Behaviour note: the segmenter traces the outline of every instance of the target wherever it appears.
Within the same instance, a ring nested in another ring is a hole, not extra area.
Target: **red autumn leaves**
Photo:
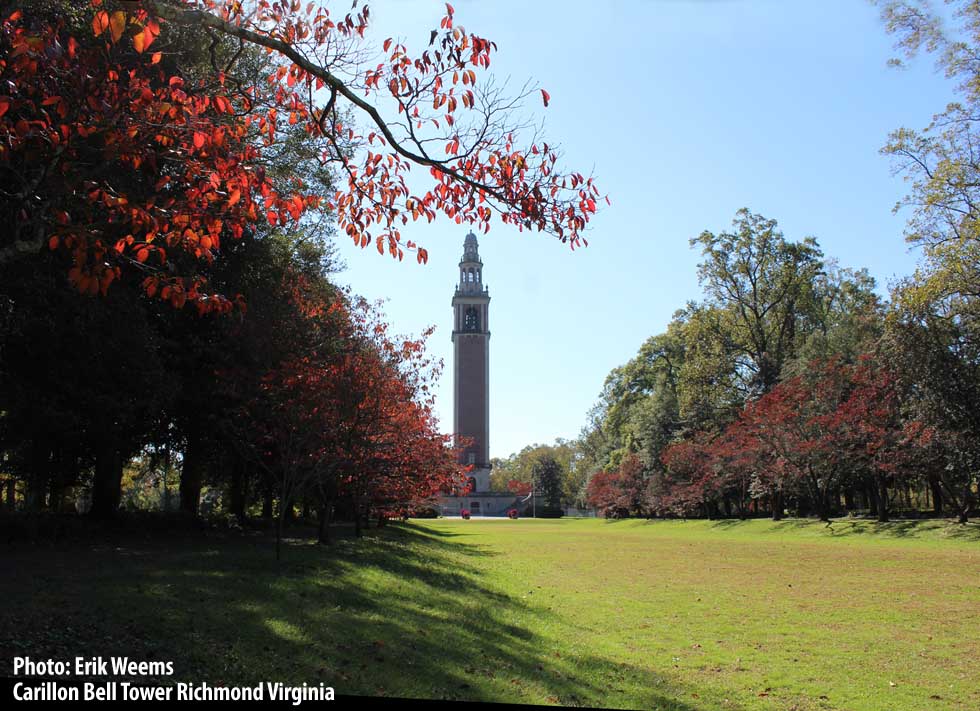
[[[787,379],[759,399],[747,405],[737,420],[720,433],[699,432],[665,449],[662,459],[667,470],[666,481],[653,502],[660,511],[679,513],[693,510],[724,491],[734,491],[741,501],[796,490],[806,491],[822,519],[829,515],[830,499],[849,472],[858,469],[870,472],[874,478],[884,480],[910,470],[919,448],[927,442],[931,433],[915,421],[904,421],[897,378],[888,368],[868,357],[851,366],[836,360],[812,364],[810,373]]]
[[[432,498],[442,490],[462,485],[462,474],[450,436],[440,434],[432,411],[432,379],[437,374],[425,353],[425,338],[395,342],[386,335],[387,328],[363,301],[349,308],[339,301],[328,307],[342,322],[341,351],[319,356],[310,355],[290,360],[264,378],[262,400],[253,404],[268,414],[252,411],[251,418],[269,427],[262,440],[276,443],[276,469],[290,473],[289,487],[305,492],[318,491],[332,499],[347,499],[386,515],[399,516]]]
[[[205,266],[220,253],[222,240],[234,239],[259,221],[280,229],[300,228],[308,213],[327,209],[341,230],[362,247],[371,244],[399,259],[412,249],[420,263],[427,260],[426,250],[402,238],[401,230],[412,221],[432,221],[438,215],[488,231],[494,213],[505,223],[546,231],[577,246],[600,196],[591,178],[558,170],[556,149],[545,143],[519,148],[517,137],[501,123],[480,131],[486,97],[480,93],[478,72],[487,69],[495,44],[454,25],[451,5],[429,49],[413,57],[403,45],[385,41],[385,61],[359,74],[335,75],[328,67],[302,60],[329,51],[357,51],[368,26],[368,9],[338,18],[310,3],[258,0],[252,14],[232,0],[172,0],[154,5],[112,4],[91,0],[91,37],[51,20],[40,21],[17,12],[2,20],[5,60],[0,73],[12,92],[0,100],[0,137],[6,142],[0,161],[25,174],[25,182],[40,199],[19,210],[17,230],[72,258],[70,278],[83,293],[103,292],[126,271],[136,270],[147,292],[179,306],[191,299],[203,311],[232,309],[232,300],[208,289]],[[179,23],[257,46],[280,58],[259,103],[226,85],[224,72],[193,82],[182,76],[173,38],[159,39]],[[282,141],[284,126],[301,126],[322,151],[322,164],[336,168],[338,189],[325,201],[299,184],[274,186],[261,169],[264,154]],[[434,182],[429,190],[413,195],[403,177],[413,164],[427,168]],[[440,135],[446,152],[435,156],[424,150]],[[363,132],[347,118],[352,112],[371,128]]]
[[[587,496],[589,503],[608,516],[638,515],[645,512],[662,515],[707,515],[713,503],[724,498],[732,502],[740,515],[746,515],[753,500],[764,499],[772,509],[782,510],[784,494],[805,494],[821,518],[827,518],[832,508],[831,499],[853,471],[868,472],[876,485],[883,489],[894,484],[897,477],[912,474],[935,433],[917,421],[905,417],[898,377],[886,366],[869,356],[852,365],[835,360],[812,363],[809,373],[784,380],[760,398],[747,404],[736,420],[720,431],[690,431],[664,449],[659,467],[648,477],[637,455],[627,454],[617,470],[597,473],[589,482]]]

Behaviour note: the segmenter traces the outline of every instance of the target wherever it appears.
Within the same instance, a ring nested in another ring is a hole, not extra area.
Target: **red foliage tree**
[[[627,512],[621,508],[621,490],[619,484],[619,472],[611,472],[599,471],[592,476],[587,485],[586,500],[589,506],[595,508],[603,517],[612,518],[625,516]]]
[[[0,160],[18,181],[5,200],[14,236],[0,247],[2,261],[34,252],[44,244],[72,255],[69,279],[87,294],[103,293],[125,268],[141,273],[146,293],[180,306],[190,302],[202,311],[231,309],[231,300],[207,292],[194,260],[212,260],[222,244],[261,219],[274,226],[292,226],[313,209],[333,213],[341,230],[362,247],[372,244],[400,259],[410,249],[424,263],[427,251],[403,239],[399,229],[416,220],[432,221],[438,214],[487,231],[495,212],[504,223],[546,231],[576,247],[595,208],[599,192],[590,177],[558,169],[558,149],[534,135],[521,145],[521,126],[510,118],[519,101],[502,98],[485,76],[495,44],[456,25],[451,5],[425,50],[413,57],[405,46],[390,39],[382,42],[384,61],[372,67],[353,60],[366,50],[369,8],[340,17],[319,6],[290,0],[258,0],[253,4],[230,0],[91,0],[91,32],[17,11],[2,20],[0,75],[9,91],[0,100]],[[277,60],[264,87],[248,87],[228,80],[235,58],[198,82],[184,77],[169,57],[164,37],[171,28],[207,34],[214,40],[261,48]],[[321,163],[339,169],[345,185],[324,201],[300,184],[275,186],[262,167],[263,152],[277,145],[287,126],[300,127],[322,148]],[[430,189],[414,194],[404,179],[413,164],[428,169],[432,181]]]
[[[617,518],[643,514],[645,510],[647,489],[648,485],[642,461],[634,453],[629,453],[624,458],[615,473],[598,472],[592,476],[587,485],[586,500],[590,507],[596,508],[603,516]]]
[[[835,492],[845,470],[840,466],[843,453],[839,445],[839,423],[838,410],[850,393],[850,368],[834,359],[824,363],[812,363],[809,374],[785,380],[770,392],[746,407],[741,417],[748,441],[756,445],[745,450],[745,455],[755,458],[755,471],[767,470],[770,476],[784,488],[796,486],[806,493],[815,506],[820,520],[829,520],[831,494]]]
[[[698,512],[709,516],[712,502],[720,492],[720,483],[717,472],[715,435],[705,432],[696,432],[687,439],[673,443],[664,449],[661,458],[667,472],[663,480],[651,494],[651,503],[660,514],[687,515]]]
[[[647,487],[648,484],[643,463],[635,453],[628,453],[620,464],[618,472],[618,484],[621,492],[620,499],[620,506],[626,510],[629,515],[639,516],[644,513]]]
[[[889,520],[888,499],[888,487],[902,478],[911,476],[922,445],[927,443],[931,434],[919,421],[904,419],[902,409],[902,393],[898,375],[869,356],[864,356],[853,374],[854,388],[849,398],[842,403],[836,415],[836,425],[840,433],[839,443],[872,477],[878,496],[877,515],[880,522]]]
[[[771,392],[746,406],[738,419],[718,435],[700,431],[665,448],[662,458],[667,473],[651,487],[650,504],[658,512],[684,515],[697,511],[710,517],[719,500],[733,501],[740,517],[746,516],[750,498],[769,498],[774,519],[782,516],[784,495],[793,494],[814,504],[820,518],[827,521],[839,486],[871,478],[877,491],[879,520],[888,520],[888,489],[898,478],[911,476],[935,432],[903,416],[901,383],[894,372],[870,356],[864,356],[856,366],[835,359],[811,363],[809,373],[780,382]]]
[[[279,482],[280,510],[288,509],[299,494],[315,498],[320,509],[321,539],[325,539],[335,504],[345,502],[352,513],[359,533],[363,518],[372,511],[382,519],[403,514],[433,498],[439,491],[462,485],[464,477],[449,436],[440,434],[433,412],[432,382],[439,372],[424,351],[427,333],[418,339],[391,339],[378,315],[362,300],[349,307],[340,299],[327,308],[343,315],[336,349],[291,360],[266,376],[262,399],[253,405],[252,417],[266,427],[264,440],[271,443],[275,456],[268,462]]]

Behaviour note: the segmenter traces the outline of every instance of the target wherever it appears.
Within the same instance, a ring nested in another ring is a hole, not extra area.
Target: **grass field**
[[[138,659],[173,659],[178,679],[232,683],[273,680],[330,684],[343,693],[653,709],[951,709],[974,711],[980,707],[980,526],[931,521],[887,524],[791,521],[712,522],[437,520],[372,529],[364,540],[340,539],[330,550],[293,540],[278,568],[268,539],[251,535],[177,537],[70,546],[10,544],[1,552],[0,664],[9,665],[14,653],[46,658],[122,653]]]

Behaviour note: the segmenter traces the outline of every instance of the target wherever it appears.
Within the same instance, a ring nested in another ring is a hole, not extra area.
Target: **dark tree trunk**
[[[274,494],[273,487],[267,483],[264,492],[262,516],[266,521],[272,521],[273,517]]]
[[[779,521],[783,519],[783,504],[781,492],[774,490],[771,492],[772,520]]]
[[[63,507],[65,486],[61,477],[57,476],[52,478],[49,484],[48,502],[48,506],[51,511],[55,513],[59,513]]]
[[[192,432],[188,436],[188,442],[184,453],[181,473],[180,488],[180,505],[181,511],[196,517],[198,513],[203,477],[203,443],[198,435]]]
[[[942,516],[943,510],[944,498],[941,486],[939,482],[934,476],[929,476],[929,485],[932,497],[932,501],[933,513],[937,516]]]
[[[818,492],[815,501],[817,513],[819,520],[825,522],[829,522],[831,510],[830,505],[830,498],[828,492]]]
[[[716,501],[712,500],[707,502],[706,506],[707,510],[707,517],[710,521],[719,518],[719,509],[718,505]]]
[[[245,522],[245,513],[247,496],[246,492],[247,482],[247,472],[245,463],[239,462],[237,466],[233,466],[229,495],[231,512],[241,524]]]
[[[854,492],[850,488],[843,490],[844,504],[845,510],[849,512],[855,510],[856,506],[855,505]]]
[[[877,516],[879,508],[878,494],[874,487],[870,487],[866,492],[869,505],[869,514]]]
[[[318,513],[318,542],[324,544],[330,544],[330,533],[329,528],[332,521],[334,508],[332,500],[321,506]]]
[[[106,519],[114,517],[117,512],[121,497],[122,458],[112,441],[108,440],[101,442],[96,453],[95,474],[93,486],[91,515],[96,518]]]
[[[877,522],[889,522],[888,496],[887,483],[883,477],[878,477],[877,486],[878,484],[877,497],[878,501]]]
[[[55,460],[57,465],[52,474],[49,486],[49,506],[53,512],[60,512],[65,505],[64,494],[67,487],[74,485],[77,476],[78,460],[77,454],[70,449],[62,449],[56,453]]]
[[[797,518],[805,518],[809,512],[808,500],[803,495],[796,498],[795,514]],[[824,515],[824,508],[822,498],[818,495],[817,500],[818,512],[822,520],[825,520]]]
[[[966,483],[964,486],[958,518],[958,523],[965,524],[968,522],[969,513],[972,507],[974,499],[970,483]]]
[[[281,546],[283,522],[283,513],[281,507],[279,513],[276,519],[276,558],[277,562],[281,560]]]
[[[45,497],[51,475],[51,448],[40,438],[35,438],[32,442],[30,449],[30,472],[25,493],[25,510],[36,513],[45,507]]]

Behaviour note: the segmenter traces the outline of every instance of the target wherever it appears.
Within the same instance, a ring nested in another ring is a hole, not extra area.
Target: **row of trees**
[[[533,488],[546,507],[557,510],[572,507],[584,507],[584,487],[588,472],[578,466],[579,454],[578,441],[558,439],[552,445],[529,445],[505,458],[495,458],[492,462],[491,487],[493,491],[518,493],[526,496]]]
[[[678,313],[666,333],[650,338],[633,360],[612,372],[581,443],[593,474],[587,488],[588,502],[611,515],[756,515],[765,512],[779,519],[788,506],[800,515],[815,514],[824,519],[845,510],[868,509],[884,522],[895,504],[916,508],[928,499],[937,514],[946,509],[964,521],[976,503],[980,430],[975,403],[980,401],[980,341],[969,323],[947,312],[910,310],[901,286],[892,305],[880,302],[868,273],[844,270],[823,258],[816,241],[787,242],[773,221],[741,210],[731,233],[705,233],[692,243],[702,246],[701,281],[709,298]]]
[[[243,519],[253,505],[282,524],[297,506],[318,513],[323,537],[335,511],[352,517],[400,512],[461,481],[455,453],[432,415],[432,383],[439,369],[425,354],[425,339],[391,335],[376,308],[334,286],[330,239],[336,228],[356,243],[400,259],[409,251],[425,263],[426,249],[401,237],[401,227],[440,215],[487,230],[494,213],[507,223],[547,232],[574,246],[596,207],[597,189],[589,176],[559,170],[556,151],[534,135],[524,144],[513,112],[524,98],[504,98],[485,77],[495,45],[455,25],[450,4],[427,49],[415,56],[393,39],[371,48],[367,6],[336,14],[312,2],[218,0],[88,1],[42,0],[0,5],[0,208],[8,228],[0,238],[0,471],[6,501],[33,511],[64,509],[79,492],[90,493],[92,514],[109,518],[118,510],[125,470],[179,472],[179,507],[197,516],[203,491],[223,491],[226,510]],[[425,192],[412,192],[403,177],[412,165],[424,167],[432,182]],[[384,61],[367,69],[360,56],[378,50]]]
[[[611,372],[581,439],[584,465],[591,471],[586,497],[608,515],[783,515],[787,508],[825,518],[842,511],[869,510],[885,521],[894,507],[931,509],[965,521],[977,505],[980,464],[980,218],[980,176],[974,150],[980,106],[980,70],[975,60],[980,41],[980,8],[974,3],[950,0],[952,26],[919,0],[882,0],[882,18],[905,55],[934,50],[946,75],[957,80],[962,102],[949,105],[924,131],[895,130],[883,151],[910,183],[910,195],[895,208],[911,210],[906,237],[924,256],[916,274],[893,287],[889,303],[880,300],[868,272],[843,269],[823,255],[816,240],[787,241],[774,221],[741,209],[730,232],[702,234],[691,242],[703,252],[698,274],[706,297],[677,313],[665,332],[648,340],[633,360]]]

